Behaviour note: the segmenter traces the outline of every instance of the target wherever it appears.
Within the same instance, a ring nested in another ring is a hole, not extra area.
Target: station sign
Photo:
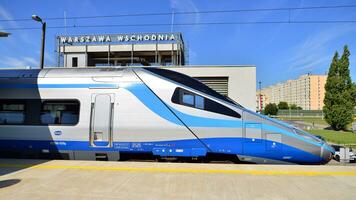
[[[78,44],[99,43],[123,43],[156,42],[162,42],[177,41],[181,41],[181,34],[179,33],[141,33],[137,34],[112,34],[92,35],[88,35],[66,36],[57,36],[58,44],[62,45],[73,44]]]

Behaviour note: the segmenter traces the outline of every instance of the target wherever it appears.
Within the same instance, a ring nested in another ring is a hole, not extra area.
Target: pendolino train
[[[331,158],[334,150],[324,142],[308,133],[289,125],[248,110],[230,99],[221,95],[195,79],[177,72],[151,67],[146,68],[85,68],[69,69],[51,68],[40,70],[0,70],[0,151],[2,155],[19,154],[44,155],[59,154],[71,159],[96,159],[119,160],[122,155],[132,154],[139,155],[150,155],[160,158],[189,158],[232,157],[242,161],[257,163],[277,163],[322,164],[327,163]]]

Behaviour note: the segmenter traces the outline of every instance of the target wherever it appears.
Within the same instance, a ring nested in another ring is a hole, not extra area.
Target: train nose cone
[[[323,158],[324,162],[324,164],[328,163],[331,160],[333,156],[333,152],[334,152],[333,148],[329,146],[326,144],[324,144],[321,149],[321,158]]]

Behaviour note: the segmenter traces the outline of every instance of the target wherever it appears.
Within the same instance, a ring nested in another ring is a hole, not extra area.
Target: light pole
[[[43,21],[40,17],[36,15],[32,15],[32,19],[36,21],[41,23],[42,25],[42,37],[41,50],[40,65],[40,69],[43,69],[44,63],[44,56],[45,46],[45,42],[46,26],[46,22]]]
[[[257,82],[259,83],[259,108],[261,114],[262,112],[262,101],[261,86],[261,81]]]
[[[0,37],[8,37],[10,34],[11,33],[3,32],[0,31]]]

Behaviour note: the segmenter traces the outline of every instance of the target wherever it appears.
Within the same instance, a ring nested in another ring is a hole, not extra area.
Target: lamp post
[[[44,56],[45,46],[45,42],[46,26],[46,22],[43,21],[40,17],[36,15],[32,15],[32,19],[36,21],[41,23],[42,25],[42,37],[41,50],[40,65],[40,69],[43,69],[44,63]]]
[[[10,34],[11,33],[3,32],[0,31],[0,37],[8,37]]]
[[[262,101],[261,86],[261,81],[258,82],[259,86],[259,110],[261,114],[262,112]]]

